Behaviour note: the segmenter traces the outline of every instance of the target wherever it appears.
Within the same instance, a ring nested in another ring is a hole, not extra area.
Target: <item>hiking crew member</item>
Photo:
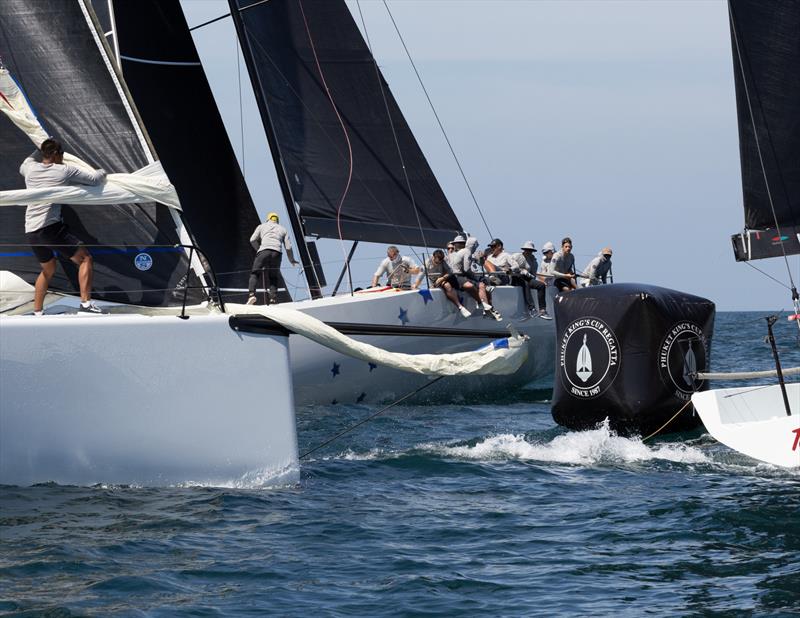
[[[62,219],[62,204],[47,203],[27,206],[25,214],[25,227],[26,237],[42,269],[35,282],[34,305],[34,315],[42,315],[44,299],[56,268],[55,250],[67,257],[78,266],[78,278],[81,303],[78,311],[97,314],[104,313],[91,299],[93,268],[93,259],[81,240],[72,234]],[[76,184],[94,186],[104,183],[106,173],[104,169],[88,170],[63,163],[63,146],[56,139],[48,139],[41,143],[40,149],[25,159],[20,168],[20,173],[25,179],[26,187],[30,189],[63,186]]]
[[[499,321],[503,318],[491,305],[489,293],[483,280],[476,278],[472,270],[474,248],[466,248],[467,240],[463,235],[459,235],[452,241],[455,251],[448,256],[450,266],[457,279],[460,288],[472,296],[486,317],[491,317]]]
[[[538,315],[544,319],[551,319],[547,313],[546,308],[546,284],[539,280],[536,275],[538,271],[538,260],[534,254],[536,250],[532,241],[526,241],[521,248],[521,253],[514,253],[511,257],[515,261],[519,268],[519,273],[512,278],[512,283],[516,277],[522,282],[517,285],[522,285],[525,298],[526,305],[531,315],[536,315],[536,310],[531,292],[531,288],[536,290],[539,309]]]
[[[279,224],[279,217],[277,213],[271,212],[264,223],[257,226],[250,238],[250,243],[257,252],[251,270],[248,285],[249,290],[248,305],[254,305],[257,301],[255,293],[259,278],[263,276],[264,286],[268,295],[267,304],[277,303],[277,287],[280,280],[280,269],[282,258],[282,247],[286,250],[287,256],[293,266],[298,264],[293,255],[292,246],[286,229]]]
[[[561,250],[555,253],[552,258],[549,268],[549,274],[554,277],[553,284],[559,292],[566,292],[577,288],[574,255],[571,253],[572,249],[572,243],[571,238],[565,237],[562,241]]]
[[[585,280],[584,285],[587,286],[606,284],[611,267],[612,249],[609,247],[605,247],[601,251],[586,267],[583,272]]]
[[[431,287],[442,289],[449,300],[456,306],[463,317],[468,318],[472,314],[461,303],[456,292],[458,285],[457,279],[445,258],[445,254],[441,249],[437,249],[433,253],[431,257],[426,263],[426,268],[427,274]],[[424,273],[420,273],[413,287],[417,289],[424,277]]]
[[[387,249],[387,257],[381,263],[378,269],[373,276],[371,287],[377,286],[380,278],[383,274],[387,274],[387,285],[400,289],[410,289],[411,286],[410,275],[420,273],[420,268],[409,258],[405,256],[401,256],[396,246],[389,246]]]

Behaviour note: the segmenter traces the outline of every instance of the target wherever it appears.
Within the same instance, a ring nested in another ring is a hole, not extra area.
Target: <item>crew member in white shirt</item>
[[[377,286],[381,276],[387,274],[387,284],[395,288],[402,289],[410,289],[411,285],[410,274],[419,274],[421,270],[415,262],[406,256],[401,256],[397,247],[392,245],[387,248],[387,257],[382,261],[374,275],[371,283],[371,287]]]

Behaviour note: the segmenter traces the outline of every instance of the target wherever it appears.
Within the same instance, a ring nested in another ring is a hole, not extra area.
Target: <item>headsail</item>
[[[415,245],[442,246],[462,228],[441,189],[343,0],[272,0],[266,3],[249,0],[228,0],[279,171],[284,177],[284,197],[299,204],[299,214],[306,233],[334,239],[340,236],[347,239]],[[408,184],[404,175],[403,163],[408,174]]]
[[[800,253],[800,124],[797,119],[800,103],[800,2],[764,2],[760,0],[729,0],[730,22],[738,116],[745,219],[745,232],[732,236],[736,259],[742,261]]]
[[[246,288],[253,257],[248,239],[260,221],[223,124],[178,0],[114,0],[113,5],[114,29],[123,75],[163,165],[177,189],[184,215],[194,237],[217,272],[220,286],[227,288]],[[104,6],[108,0],[97,0]]]
[[[111,172],[135,172],[154,162],[146,138],[109,58],[108,48],[98,31],[91,7],[86,0],[4,0],[0,5],[0,59],[19,86],[45,132],[63,142],[66,150],[95,167],[102,167]],[[72,229],[90,245],[105,245],[91,248],[95,260],[93,297],[100,299],[157,306],[181,303],[183,295],[177,288],[184,283],[188,268],[185,251],[174,246],[182,242],[179,218],[161,203],[65,206],[61,212]],[[0,270],[10,270],[32,284],[40,270],[24,235],[24,206],[0,207]],[[35,149],[31,138],[4,114],[0,116],[0,189],[24,189],[24,181],[19,172],[19,164]],[[70,293],[77,293],[77,274],[68,261],[63,261],[66,275],[59,268],[50,287]],[[196,302],[205,296],[194,290],[188,298]],[[149,259],[136,259],[143,252]]]

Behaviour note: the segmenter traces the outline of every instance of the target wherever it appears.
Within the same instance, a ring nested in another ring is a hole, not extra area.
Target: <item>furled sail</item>
[[[248,240],[260,220],[244,180],[208,83],[178,0],[115,0],[112,4],[114,17],[113,32],[119,50],[122,73],[162,163],[179,194],[184,216],[195,239],[215,269],[220,286],[227,288],[246,288],[253,257]],[[97,0],[103,6],[108,0]]]
[[[284,175],[287,189],[297,206],[306,234],[348,239],[416,245],[442,246],[462,228],[441,189],[343,0],[272,0],[268,2],[228,0],[279,173]]]
[[[98,31],[93,11],[86,0],[4,0],[0,5],[0,61],[14,79],[44,134],[61,140],[68,152],[91,166],[131,177],[140,169],[139,180],[147,184],[160,169],[150,152],[146,137],[109,58],[108,48]],[[183,300],[183,284],[198,285],[197,278],[189,274],[186,251],[176,246],[189,238],[181,235],[180,219],[169,206],[153,202],[109,205],[105,202],[63,207],[63,216],[74,232],[89,245],[95,261],[93,296],[99,299],[155,306],[178,304]],[[0,207],[0,270],[12,271],[31,284],[41,270],[24,236],[24,206]],[[19,173],[20,164],[34,149],[34,138],[4,114],[0,114],[0,190],[24,190],[24,180]],[[62,259],[63,270],[58,268],[50,288],[68,293],[78,293],[77,270],[68,260]],[[206,296],[199,290],[190,290],[189,301],[198,301]]]
[[[800,2],[764,2],[760,0],[729,0],[731,34],[738,116],[745,219],[745,231],[732,237],[736,257],[739,261],[800,253],[800,123],[797,118],[800,107]]]

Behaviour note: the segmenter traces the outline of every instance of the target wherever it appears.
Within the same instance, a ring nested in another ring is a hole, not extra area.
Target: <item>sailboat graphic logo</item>
[[[611,328],[602,319],[591,316],[586,316],[574,320],[566,325],[560,335],[560,345],[559,362],[561,383],[569,394],[575,398],[588,399],[599,397],[615,380],[619,370],[621,358],[618,340]]]
[[[687,401],[695,391],[702,387],[703,381],[697,378],[697,373],[707,370],[708,348],[708,341],[702,328],[693,322],[689,321],[683,321],[675,324],[670,328],[661,345],[658,358],[659,366],[664,383],[674,389],[673,393],[677,399]]]
[[[683,370],[683,378],[685,382],[689,387],[693,386],[694,381],[697,370],[697,364],[695,355],[692,349],[691,342],[684,357]]]
[[[592,374],[592,363],[591,354],[587,344],[587,334],[583,334],[583,343],[578,353],[576,368],[576,375],[585,383]]]

